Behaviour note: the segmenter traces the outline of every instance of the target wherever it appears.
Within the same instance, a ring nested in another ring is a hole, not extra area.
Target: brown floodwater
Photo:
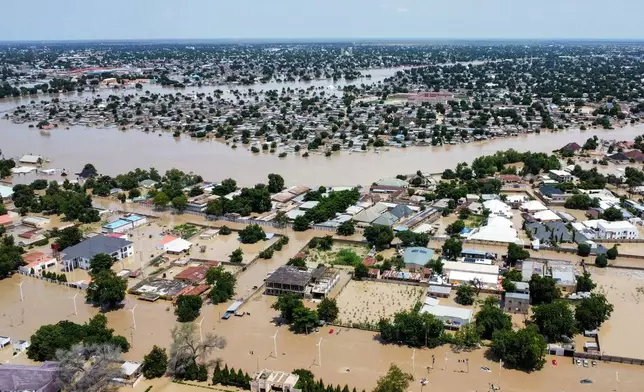
[[[618,387],[614,373],[619,372],[620,391],[638,391],[644,380],[644,369],[638,366],[599,363],[597,368],[586,368],[575,366],[567,358],[557,357],[558,365],[554,366],[549,358],[544,370],[531,374],[504,369],[500,372],[497,364],[486,359],[482,350],[466,353],[454,353],[447,347],[430,350],[417,350],[414,367],[411,348],[380,344],[375,333],[341,328],[330,334],[330,327],[323,327],[320,332],[307,335],[294,335],[285,327],[276,327],[273,322],[278,313],[270,308],[276,297],[254,295],[243,308],[251,315],[223,320],[219,318],[229,304],[207,305],[202,309],[204,334],[211,332],[224,336],[228,341],[227,347],[214,353],[229,365],[251,373],[259,367],[286,370],[297,368],[308,368],[328,383],[354,386],[369,390],[386,371],[390,363],[395,363],[408,372],[414,372],[417,380],[426,377],[430,380],[427,388],[456,391],[487,391],[490,383],[500,385],[504,391],[611,391]],[[67,319],[80,323],[97,313],[97,309],[83,303],[83,293],[57,285],[21,276],[0,281],[0,308],[3,314],[0,323],[0,335],[8,335],[15,339],[28,337],[41,325]],[[149,303],[128,296],[125,308],[107,313],[109,324],[119,334],[125,335],[132,344],[132,349],[124,356],[128,359],[139,360],[155,345],[170,347],[170,330],[176,322],[172,306],[164,301]],[[250,287],[261,284],[267,271],[274,269],[288,260],[314,235],[323,233],[290,233],[290,242],[270,260],[258,262],[238,276],[237,296],[247,297]],[[151,383],[160,390],[183,392],[199,390],[191,387],[168,384],[166,379]],[[0,351],[2,361],[27,362],[23,354],[13,360],[7,348]],[[185,220],[200,221],[197,217],[174,216],[172,224],[178,224]],[[278,354],[275,358],[271,336],[277,331]],[[78,293],[78,315],[74,314],[72,295]],[[320,366],[316,345],[321,337],[322,343]],[[20,288],[17,284],[23,280],[24,303],[20,301]],[[434,370],[428,371],[433,354],[436,359]],[[591,379],[593,384],[583,385],[578,382],[586,378]],[[420,384],[416,381],[409,390],[420,391]],[[136,329],[130,310],[135,306]],[[149,383],[144,381],[136,390],[144,390]],[[641,315],[641,304],[631,310]],[[469,372],[466,364],[458,360],[469,359]],[[483,371],[480,367],[489,367],[491,371]],[[447,370],[443,370],[447,355]]]
[[[307,159],[292,153],[283,158],[269,152],[253,154],[240,145],[236,150],[217,140],[192,140],[186,137],[173,138],[171,133],[148,133],[134,129],[123,131],[112,128],[103,129],[79,127],[53,129],[47,134],[23,124],[14,124],[6,120],[0,120],[0,138],[4,157],[17,157],[27,153],[41,155],[51,160],[47,168],[66,169],[70,174],[80,171],[85,163],[93,163],[101,173],[112,175],[123,173],[138,167],[145,168],[154,167],[162,171],[173,168],[200,174],[207,180],[215,181],[230,177],[236,179],[240,184],[249,185],[265,181],[269,173],[280,173],[288,184],[319,185],[346,185],[369,184],[381,178],[421,170],[425,172],[440,172],[461,162],[470,162],[476,157],[511,148],[521,151],[549,152],[575,140],[580,142],[595,135],[604,139],[633,140],[644,128],[628,126],[612,130],[594,129],[585,131],[573,130],[535,134],[525,134],[518,136],[449,146],[433,147],[392,148],[388,151],[359,153],[339,152],[329,157],[314,152]],[[14,182],[29,182],[36,178],[33,174],[14,177]]]

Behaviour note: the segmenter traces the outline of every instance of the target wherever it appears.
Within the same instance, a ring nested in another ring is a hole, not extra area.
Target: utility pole
[[[206,317],[202,317],[201,321],[198,323],[199,327],[200,335],[200,339],[201,343],[203,343],[203,339],[202,324],[205,318]]]
[[[130,309],[131,314],[132,312],[133,324],[133,329],[136,330],[136,321],[134,312],[137,306],[136,304],[132,309]]]
[[[77,315],[78,315],[76,302],[76,298],[78,294],[77,292],[73,297],[68,297],[73,300],[74,306],[74,314]]]
[[[23,288],[22,287],[24,283],[24,281],[22,281],[22,282],[18,284],[20,288],[20,294],[21,302],[24,302]]]
[[[273,336],[272,337],[272,338],[274,342],[274,354],[276,360],[278,358],[277,345],[277,337],[279,330],[277,330]]]
[[[412,376],[415,376],[415,349],[413,349],[412,354],[412,358],[411,356],[412,362]]]
[[[322,338],[320,338],[318,344],[317,343],[318,351],[318,364],[321,368],[322,365],[321,354],[321,346]]]

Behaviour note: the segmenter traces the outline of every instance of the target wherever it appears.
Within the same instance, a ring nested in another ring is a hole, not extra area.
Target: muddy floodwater
[[[305,233],[287,233],[291,241],[270,260],[260,260],[238,276],[237,297],[252,296],[242,309],[251,314],[222,321],[221,315],[229,304],[206,305],[202,308],[203,332],[223,335],[228,341],[227,347],[214,353],[230,366],[252,373],[259,367],[286,370],[297,368],[309,369],[328,383],[354,386],[368,391],[386,371],[390,363],[395,363],[408,372],[415,374],[417,381],[426,376],[429,380],[428,390],[471,391],[487,391],[490,384],[500,385],[503,391],[539,392],[582,391],[597,392],[614,391],[640,391],[644,381],[644,370],[641,366],[599,363],[597,368],[574,366],[568,358],[550,356],[543,370],[531,374],[505,369],[499,370],[499,364],[486,359],[484,350],[456,353],[446,347],[418,350],[412,362],[412,349],[401,346],[380,344],[376,333],[345,328],[323,327],[317,333],[295,335],[284,326],[278,327],[273,323],[278,313],[270,307],[277,298],[253,293],[252,286],[260,286],[267,272],[275,269],[297,253],[312,236],[325,234],[310,231]],[[8,335],[15,339],[26,339],[41,325],[66,319],[81,323],[99,311],[83,302],[83,292],[18,275],[0,282],[0,335]],[[119,334],[126,336],[133,346],[125,357],[132,360],[140,360],[155,345],[170,347],[170,330],[176,322],[170,302],[159,301],[150,303],[128,296],[125,308],[107,313],[109,324]],[[143,391],[149,385],[154,385],[154,390],[170,392],[198,391],[198,388],[169,383],[168,380],[143,381],[134,391]],[[21,363],[29,362],[23,354],[13,359],[8,348],[0,351],[0,360]],[[78,315],[74,314],[73,297],[77,292]],[[421,391],[420,383],[416,382],[410,386],[410,391]],[[271,337],[277,330],[277,356]],[[17,284],[23,283],[24,303],[20,299],[20,288]],[[321,337],[322,341],[320,357],[316,346]],[[581,379],[590,379],[594,384],[580,384]],[[631,313],[642,314],[640,304]],[[174,218],[172,224],[179,224],[184,218]],[[624,341],[635,334],[623,334]],[[432,355],[435,359],[434,368],[427,370],[432,364]],[[619,387],[616,380],[616,372],[619,372]],[[610,285],[612,278],[601,283]],[[134,315],[129,310],[136,306]],[[307,306],[316,306],[308,301]]]
[[[47,168],[65,169],[72,173],[80,171],[85,163],[93,163],[101,173],[115,175],[140,167],[145,168],[154,167],[162,171],[173,168],[200,174],[207,180],[215,181],[230,177],[236,179],[240,184],[249,185],[264,181],[269,173],[280,173],[288,184],[318,185],[323,184],[345,185],[368,184],[381,178],[421,170],[425,172],[440,172],[448,168],[454,168],[458,162],[470,162],[476,157],[511,148],[521,151],[550,152],[572,141],[582,142],[586,139],[595,135],[604,139],[630,140],[644,132],[642,127],[627,127],[610,130],[594,129],[585,131],[573,130],[532,134],[450,146],[432,147],[393,148],[389,151],[360,153],[338,152],[328,158],[317,152],[306,158],[292,153],[283,158],[267,152],[253,154],[241,145],[236,150],[216,140],[196,141],[186,137],[175,138],[169,133],[147,133],[133,129],[121,131],[114,128],[104,129],[75,127],[68,129],[58,128],[45,133],[22,124],[14,124],[5,120],[0,120],[0,137],[3,154],[7,157],[16,157],[28,153],[41,155],[51,160]],[[29,175],[15,178],[14,182],[31,182],[35,177]]]

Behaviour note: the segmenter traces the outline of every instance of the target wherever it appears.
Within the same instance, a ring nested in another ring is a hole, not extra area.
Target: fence
[[[609,362],[615,362],[619,363],[637,365],[644,366],[644,360],[640,359],[609,355],[596,353],[576,352],[573,354],[573,358],[587,359],[604,361]]]
[[[41,280],[43,280],[50,283],[54,283],[60,285],[80,290],[84,290],[83,288],[78,286],[76,283],[72,282],[62,282],[44,277],[44,276],[27,273],[21,271],[17,271],[22,275],[29,276],[29,277],[34,278]]]

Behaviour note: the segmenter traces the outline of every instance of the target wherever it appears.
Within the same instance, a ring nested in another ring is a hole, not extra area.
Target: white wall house
[[[76,245],[66,248],[61,251],[61,259],[66,270],[72,270],[76,268],[89,269],[91,259],[98,254],[108,254],[115,260],[120,260],[134,255],[133,242],[120,238],[101,235],[97,235],[83,241]]]
[[[631,223],[627,221],[607,222],[609,221],[601,221],[597,223],[598,233],[597,238],[602,239],[637,239],[639,236],[639,232],[636,226]]]

